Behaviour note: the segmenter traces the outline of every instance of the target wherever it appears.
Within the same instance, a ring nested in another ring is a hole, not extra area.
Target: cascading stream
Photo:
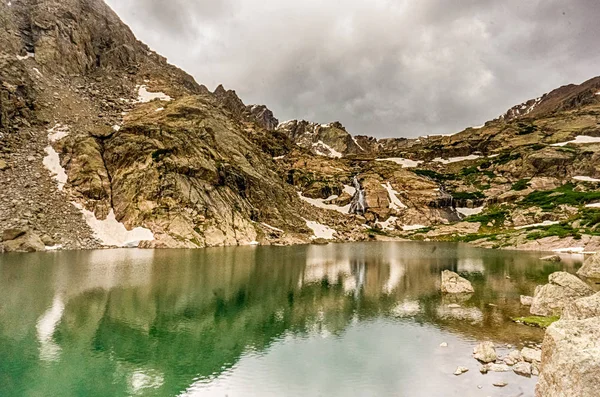
[[[353,184],[356,191],[352,199],[349,211],[350,214],[364,214],[366,210],[365,192],[361,185],[356,176],[354,176],[353,180]]]

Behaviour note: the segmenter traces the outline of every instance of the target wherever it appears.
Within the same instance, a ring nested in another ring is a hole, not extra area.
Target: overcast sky
[[[212,90],[219,84],[236,91],[246,104],[266,104],[281,121],[296,118],[320,122],[341,121],[351,133],[388,137],[451,133],[496,117],[512,106],[568,83],[579,83],[600,74],[600,0],[590,0],[293,0],[106,0],[140,39]]]

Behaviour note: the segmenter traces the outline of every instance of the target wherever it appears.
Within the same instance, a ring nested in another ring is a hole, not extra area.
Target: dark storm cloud
[[[504,1],[466,0],[459,1],[433,0],[306,0],[302,1],[272,0],[107,0],[143,41],[195,76],[199,82],[213,88],[220,83],[236,91],[246,103],[265,103],[280,119],[303,118],[318,122],[341,121],[352,133],[379,136],[409,136],[454,132],[468,126],[481,124],[516,104],[568,83],[578,83],[600,74],[600,2],[593,0],[508,0]]]

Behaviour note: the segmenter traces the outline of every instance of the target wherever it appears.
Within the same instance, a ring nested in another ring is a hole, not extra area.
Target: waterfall
[[[349,213],[354,214],[364,214],[366,210],[365,192],[361,185],[356,176],[354,176],[353,181],[353,185],[356,190],[351,202]]]

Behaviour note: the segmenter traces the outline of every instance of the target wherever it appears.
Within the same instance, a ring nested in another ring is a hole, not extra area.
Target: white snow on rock
[[[354,136],[351,136],[352,139],[355,144],[363,151],[364,151],[364,149],[358,142]]]
[[[348,185],[344,185],[344,187],[343,191],[346,193],[347,193],[353,197],[356,192],[356,188],[352,186]]]
[[[269,229],[276,231],[281,232],[283,233],[284,231],[283,230],[272,226],[263,222],[261,224]]]
[[[551,250],[554,252],[557,253],[563,253],[578,254],[582,254],[585,252],[585,248],[583,247],[566,247],[568,248],[563,248]]]
[[[113,125],[113,127],[112,127],[115,132],[118,132],[121,128],[121,126],[117,125]]]
[[[399,198],[397,196],[399,193],[393,189],[389,181],[385,184],[381,184],[382,186],[383,187],[387,190],[390,202],[389,207],[389,208],[397,210],[407,208],[407,206],[403,204]]]
[[[326,199],[314,199],[303,196],[301,192],[298,192],[300,199],[316,207],[329,210],[334,210],[347,215],[350,209],[350,204],[342,207],[332,204],[325,203],[328,201],[334,200],[337,196],[332,196]]]
[[[145,103],[150,102],[157,99],[163,101],[171,101],[172,99],[171,97],[161,92],[154,93],[148,91],[146,85],[141,85],[138,89],[138,98],[137,103]]]
[[[453,157],[448,159],[444,159],[440,157],[434,159],[431,161],[438,162],[439,162],[443,164],[447,164],[457,162],[469,160],[475,160],[481,158],[481,156],[477,155],[471,155],[467,156]]]
[[[412,231],[426,228],[428,226],[420,225],[405,225],[402,227],[403,231]]]
[[[334,158],[341,158],[342,154],[323,142],[324,141],[319,140],[319,141],[315,143],[312,145],[314,150],[316,154],[323,156]]]
[[[588,182],[600,182],[600,179],[593,178],[586,176],[577,176],[573,177],[574,180]]]
[[[480,129],[484,127],[485,125],[484,123],[483,125],[471,127],[471,129]]]
[[[50,142],[56,142],[62,139],[68,135],[69,133],[69,126],[60,124],[61,123],[57,123],[56,125],[47,131],[48,133],[48,138]]]
[[[401,158],[385,158],[381,159],[376,159],[376,161],[390,161],[400,165],[404,168],[412,168],[416,167],[420,164],[424,162],[422,161],[417,161],[409,159]]]
[[[44,149],[46,154],[43,160],[44,165],[50,172],[53,178],[57,181],[58,185],[58,189],[62,191],[68,179],[68,177],[64,169],[60,163],[60,158],[58,154],[52,146],[48,146]]]
[[[588,204],[587,203],[586,208],[600,208],[600,203],[594,203],[590,204]]]
[[[16,55],[17,59],[22,61],[27,59],[30,58],[35,58],[35,54],[30,52],[27,52],[25,56]],[[10,7],[10,2],[9,5]]]
[[[286,157],[284,156],[286,155],[282,155],[282,156],[273,157],[273,160],[280,160]]]
[[[164,107],[159,107],[161,108],[157,108],[155,111],[155,112],[159,112],[164,111]]]
[[[39,76],[37,77],[43,77],[43,75],[39,70],[38,68],[33,68],[33,71],[37,73],[36,74]]]
[[[329,240],[334,239],[335,230],[327,226],[314,221],[305,220],[307,226],[312,230],[314,235],[311,239],[323,238]]]
[[[395,228],[393,225],[395,224],[398,219],[398,218],[394,216],[390,216],[385,222],[377,221],[376,224],[380,226],[382,230],[394,230]]]
[[[465,217],[467,217],[473,215],[479,214],[483,211],[484,207],[482,206],[483,207],[471,208],[461,207],[457,207],[455,208],[457,212]]]
[[[543,227],[555,225],[561,223],[558,221],[543,221],[545,222],[533,224],[515,227],[514,229],[516,230],[520,230],[525,229],[539,227]]]
[[[98,220],[93,212],[87,210],[77,203],[73,203],[82,213],[88,225],[94,233],[94,235],[104,246],[130,247],[128,248],[137,247],[141,241],[149,241],[154,240],[154,236],[151,230],[142,227],[138,227],[131,230],[127,230],[124,224],[117,221],[113,210],[111,209],[105,220]]]
[[[553,144],[549,146],[560,147],[565,146],[569,144],[577,144],[596,143],[600,143],[600,137],[596,137],[581,135],[579,135],[575,137],[575,139],[570,141]]]

